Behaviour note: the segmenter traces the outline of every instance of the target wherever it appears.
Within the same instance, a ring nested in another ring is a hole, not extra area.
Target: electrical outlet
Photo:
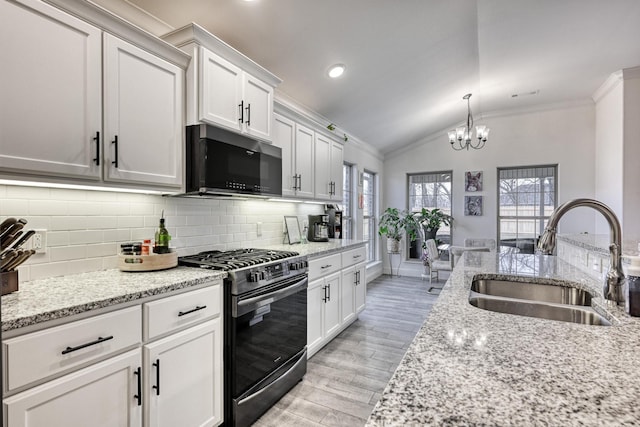
[[[35,229],[35,234],[30,238],[31,249],[35,249],[37,254],[46,253],[47,242],[46,229]]]

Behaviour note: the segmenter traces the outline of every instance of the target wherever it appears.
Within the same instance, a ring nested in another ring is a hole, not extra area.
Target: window
[[[523,253],[534,253],[538,237],[542,234],[550,216],[556,206],[557,182],[557,165],[508,168],[498,168],[498,192],[499,196],[498,219],[498,238],[500,245],[516,247]]]
[[[353,234],[352,227],[352,223],[353,185],[353,178],[352,180],[353,168],[351,164],[343,164],[343,204],[342,227],[343,239],[352,239]]]
[[[376,223],[376,219],[375,215],[376,209],[376,174],[364,171],[362,175],[363,185],[362,203],[363,213],[363,240],[367,241],[367,262],[376,261],[377,246],[376,245],[377,240]]]
[[[408,175],[408,210],[418,213],[423,207],[430,210],[436,208],[451,216],[452,202],[452,171],[445,171],[443,172],[433,172]],[[422,240],[419,235],[418,240],[409,244],[409,259],[420,259],[422,252]],[[451,231],[449,226],[443,226],[438,231],[436,237],[438,243],[451,243]]]

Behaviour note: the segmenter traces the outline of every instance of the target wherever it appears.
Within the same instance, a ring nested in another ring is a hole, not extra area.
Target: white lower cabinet
[[[342,331],[357,319],[357,314],[365,308],[366,296],[366,262],[355,264],[357,260],[362,259],[364,247],[309,260],[308,314],[307,336],[308,358],[313,355]]]
[[[314,354],[336,335],[339,331],[342,325],[340,301],[341,285],[341,275],[338,271],[323,278],[310,282],[307,295],[308,301],[308,320],[307,335],[308,357]]]
[[[73,427],[85,427],[142,426],[142,406],[137,403],[140,392],[138,387],[139,369],[141,365],[141,350],[136,349],[20,393],[4,400],[7,427],[52,427],[56,426]]]
[[[223,383],[222,284],[219,280],[204,288],[146,302],[137,305],[3,340],[3,384],[6,427],[142,427],[211,427],[221,425],[223,416]]]
[[[222,391],[221,322],[219,317],[144,346],[145,397],[144,401],[146,409],[145,426],[173,427],[178,426],[216,426],[222,422]]]

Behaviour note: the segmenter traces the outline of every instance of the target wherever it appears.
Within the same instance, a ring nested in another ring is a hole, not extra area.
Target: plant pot
[[[400,251],[400,240],[390,239],[392,238],[387,238],[387,252],[390,253],[399,253]]]
[[[426,228],[423,228],[425,238],[424,239],[425,242],[430,239],[431,239],[435,240],[436,238],[437,230],[438,232],[439,228],[431,229],[427,230]]]

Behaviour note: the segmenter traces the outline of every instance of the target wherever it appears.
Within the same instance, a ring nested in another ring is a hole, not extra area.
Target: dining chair
[[[449,260],[444,260],[440,259],[440,254],[434,239],[428,239],[425,243],[429,258],[426,265],[429,270],[429,274],[430,285],[431,285],[435,274],[436,281],[439,281],[439,271],[451,271],[453,268],[453,259],[450,254]],[[442,287],[430,286],[426,291],[430,293],[434,289],[442,289]]]

